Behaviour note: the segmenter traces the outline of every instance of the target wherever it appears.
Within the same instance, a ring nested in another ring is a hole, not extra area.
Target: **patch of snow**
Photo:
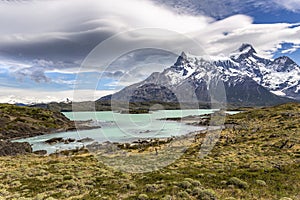
[[[286,96],[286,94],[284,92],[280,91],[270,91],[274,94],[280,96]]]

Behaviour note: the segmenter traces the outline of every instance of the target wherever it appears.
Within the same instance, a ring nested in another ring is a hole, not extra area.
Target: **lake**
[[[64,132],[44,135],[23,139],[15,140],[17,142],[28,142],[31,144],[34,151],[39,150],[47,150],[48,153],[52,153],[58,150],[73,149],[87,144],[89,143],[84,143],[76,142],[68,144],[62,144],[62,143],[51,145],[45,143],[46,140],[56,137],[73,138],[77,140],[88,137],[98,142],[104,142],[108,141],[113,142],[129,142],[140,139],[151,138],[161,138],[184,135],[188,133],[205,129],[205,127],[199,127],[188,125],[182,123],[170,121],[160,120],[162,118],[171,118],[182,117],[192,115],[199,115],[212,113],[217,110],[209,109],[199,109],[195,110],[163,110],[157,111],[147,114],[122,114],[110,111],[100,112],[70,112],[62,113],[71,120],[92,120],[101,126],[101,128],[68,132]],[[233,114],[236,112],[229,112]]]

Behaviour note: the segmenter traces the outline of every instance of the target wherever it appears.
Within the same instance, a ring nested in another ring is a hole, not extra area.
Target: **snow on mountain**
[[[277,95],[300,99],[300,67],[291,59],[285,56],[277,58],[275,60],[263,58],[262,56],[258,55],[254,48],[249,44],[242,44],[242,46],[236,51],[230,54],[229,57],[224,56],[220,57],[220,56],[215,57],[211,56],[195,56],[184,54],[184,56],[181,55],[177,61],[170,69],[176,69],[177,73],[171,73],[169,70],[166,75],[171,79],[173,84],[181,80],[183,80],[194,72],[200,73],[198,72],[202,70],[202,74],[198,74],[198,78],[203,77],[211,71],[212,66],[217,66],[218,72],[222,74],[222,80],[226,82],[229,77],[241,76],[242,77],[247,76],[251,78],[260,85],[266,88],[273,93]],[[177,72],[182,71],[181,74]],[[210,66],[209,70],[207,66]]]
[[[152,101],[154,96],[156,101],[172,102],[177,99],[180,102],[209,102],[211,97],[211,91],[218,82],[222,81],[224,85],[228,102],[230,103],[244,105],[266,105],[282,103],[290,100],[277,96],[279,95],[300,98],[299,91],[300,91],[299,76],[299,66],[285,56],[274,60],[267,59],[259,56],[253,47],[248,44],[243,44],[239,49],[228,56],[219,56],[215,57],[207,56],[194,56],[183,52],[178,58],[175,64],[160,73],[156,72],[152,74],[145,80],[127,87],[111,96],[103,97],[99,100],[107,100],[111,99],[121,101]],[[162,89],[158,93],[158,88]]]
[[[1,97],[0,99],[0,103],[17,104],[23,104],[30,105],[43,103],[58,102],[67,102],[66,98],[59,98],[52,96],[46,96],[42,99],[35,97],[27,97],[15,95],[8,95],[10,96]]]
[[[276,60],[262,58],[262,57],[258,55],[252,46],[248,44],[243,44],[239,50],[230,55],[231,60],[239,65],[238,70],[240,73],[245,74],[250,77],[258,83],[266,88],[271,91],[282,96],[292,97],[293,98],[300,99],[300,93],[297,89],[300,85],[300,68],[294,61],[289,58],[285,56],[274,59]],[[237,67],[231,67],[236,68]],[[231,68],[228,69],[231,70]]]

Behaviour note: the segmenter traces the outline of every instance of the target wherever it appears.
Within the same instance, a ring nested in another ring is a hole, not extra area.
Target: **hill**
[[[9,139],[23,138],[28,137],[50,133],[62,131],[73,130],[75,129],[75,124],[62,114],[58,112],[48,110],[39,108],[31,108],[23,106],[19,106],[7,104],[0,104],[0,139],[4,140]]]

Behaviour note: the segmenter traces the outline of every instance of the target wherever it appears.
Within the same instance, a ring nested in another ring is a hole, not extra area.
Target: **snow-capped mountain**
[[[266,59],[259,56],[251,45],[247,44],[243,44],[238,51],[230,55],[231,65],[228,71],[232,72],[235,70],[250,77],[258,83],[277,95],[285,96],[300,99],[300,67],[292,60],[288,57],[285,56],[274,59],[276,60]],[[239,68],[233,68],[236,63]]]
[[[222,86],[226,93],[227,101],[234,104],[253,105],[268,105],[282,103],[291,100],[286,98],[278,96],[278,94],[289,97],[300,98],[300,68],[297,64],[287,57],[281,57],[274,60],[266,59],[258,55],[253,47],[248,44],[243,44],[238,50],[232,53],[227,57],[193,56],[183,52],[178,58],[174,65],[166,69],[160,73],[156,72],[152,74],[145,80],[127,87],[111,96],[105,96],[99,100],[106,100],[111,99],[121,101],[155,101],[172,102],[176,101],[181,102],[210,102],[213,95],[218,95],[218,85],[222,81]]]

